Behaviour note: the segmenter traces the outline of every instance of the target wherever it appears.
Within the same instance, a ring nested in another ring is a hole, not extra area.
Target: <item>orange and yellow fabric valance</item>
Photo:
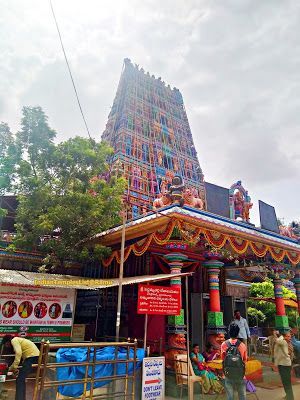
[[[189,243],[194,242],[196,243],[200,235],[203,234],[208,244],[219,250],[229,243],[232,250],[239,255],[245,254],[249,248],[257,257],[264,257],[268,252],[276,262],[281,262],[286,256],[293,265],[300,263],[300,252],[283,249],[276,246],[265,244],[249,239],[243,239],[231,234],[226,234],[210,229],[193,225],[179,220],[172,220],[166,225],[157,231],[150,234],[145,238],[125,248],[125,255],[124,262],[128,257],[132,251],[136,256],[140,256],[144,254],[152,243],[160,245],[164,245],[170,240],[173,231],[175,227],[179,229],[182,239]],[[120,251],[117,250],[112,252],[110,257],[102,261],[103,266],[109,266],[114,259],[120,264]]]

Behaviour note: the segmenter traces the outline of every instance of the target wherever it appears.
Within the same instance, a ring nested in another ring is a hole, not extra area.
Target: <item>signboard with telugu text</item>
[[[143,367],[142,390],[142,400],[165,400],[165,357],[148,357],[143,359]]]
[[[181,289],[178,287],[172,287],[156,286],[143,284],[139,284],[138,289],[138,314],[167,315],[180,315],[181,303]]]
[[[72,328],[74,311],[75,289],[69,289],[33,286],[28,286],[10,285],[2,283],[0,286],[0,337],[9,334],[16,336],[25,337],[35,342],[39,342],[43,339],[53,342],[62,341],[70,341]]]

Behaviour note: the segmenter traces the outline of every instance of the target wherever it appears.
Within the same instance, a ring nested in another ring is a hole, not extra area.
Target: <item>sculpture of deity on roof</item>
[[[295,239],[299,239],[299,238],[294,232],[293,228],[290,226],[286,226],[280,225],[279,228],[279,233],[283,236],[290,237],[288,238]]]
[[[197,191],[196,190],[192,190],[188,188],[184,191],[183,195],[184,201],[184,205],[200,209],[200,210],[204,209],[204,204],[202,200],[198,195]]]
[[[232,219],[239,220],[249,223],[250,219],[250,209],[252,208],[253,204],[249,195],[242,185],[241,181],[238,181],[230,187],[230,192],[229,190],[230,198],[230,215]]]
[[[153,205],[153,210],[156,211],[156,210],[167,206],[172,204],[172,201],[169,194],[167,193],[165,194],[159,193],[156,199],[154,200]]]
[[[173,202],[178,204],[183,205],[183,194],[185,187],[185,186],[181,177],[179,176],[174,176],[173,180],[172,178],[172,183],[170,187],[170,195]]]

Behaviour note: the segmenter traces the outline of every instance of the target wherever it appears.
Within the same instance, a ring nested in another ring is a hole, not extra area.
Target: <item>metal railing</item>
[[[165,339],[161,338],[157,340],[149,340],[147,339],[146,343],[146,347],[151,349],[150,350],[150,354],[149,355],[155,354],[161,356],[163,355],[163,348],[164,340]],[[144,345],[144,339],[139,338],[135,338],[134,341],[136,341],[138,346],[142,348]],[[104,337],[99,338],[104,340],[105,341],[109,341],[113,342],[116,338],[115,336],[104,336]],[[120,337],[120,341],[130,342],[130,341],[134,339],[130,338]]]
[[[81,343],[56,343],[42,342],[41,344],[39,360],[38,360],[34,391],[33,400],[46,400],[48,397],[47,391],[52,391],[51,400],[65,398],[58,392],[58,387],[73,385],[83,384],[83,393],[78,397],[72,399],[113,399],[118,398],[135,400],[136,363],[137,365],[137,343],[121,342],[111,342],[101,343],[97,342]],[[87,356],[85,361],[55,362],[50,362],[49,358],[52,352],[62,349],[75,348],[87,348]],[[113,360],[104,360],[98,361],[96,358],[96,351],[107,346],[113,346],[117,348],[126,348],[126,359],[118,359],[115,356]],[[56,374],[58,368],[70,368],[73,367],[84,367],[85,373],[83,379],[72,379],[58,380]],[[100,365],[106,365],[113,364],[113,372],[111,376],[99,377],[95,377],[96,367]],[[105,385],[105,393],[101,393],[94,387],[96,383],[105,381],[113,382],[114,384]],[[125,364],[125,374],[120,375],[116,375],[117,365]],[[118,386],[115,382],[122,380],[123,390],[118,390]],[[132,373],[129,369],[129,362],[133,366]],[[56,394],[53,398],[53,390]]]

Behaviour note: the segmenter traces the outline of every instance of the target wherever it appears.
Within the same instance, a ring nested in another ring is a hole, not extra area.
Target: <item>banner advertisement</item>
[[[181,301],[181,289],[177,287],[153,286],[154,285],[139,284],[138,289],[138,314],[161,315],[180,315]]]
[[[0,337],[9,334],[16,336],[25,337],[35,342],[39,342],[43,339],[53,342],[64,341],[70,341],[73,321],[75,294],[75,289],[69,289],[33,286],[24,286],[1,284],[0,287]]]
[[[142,400],[149,400],[147,399],[156,400],[165,400],[165,357],[148,357],[143,359],[143,366],[142,389]]]

